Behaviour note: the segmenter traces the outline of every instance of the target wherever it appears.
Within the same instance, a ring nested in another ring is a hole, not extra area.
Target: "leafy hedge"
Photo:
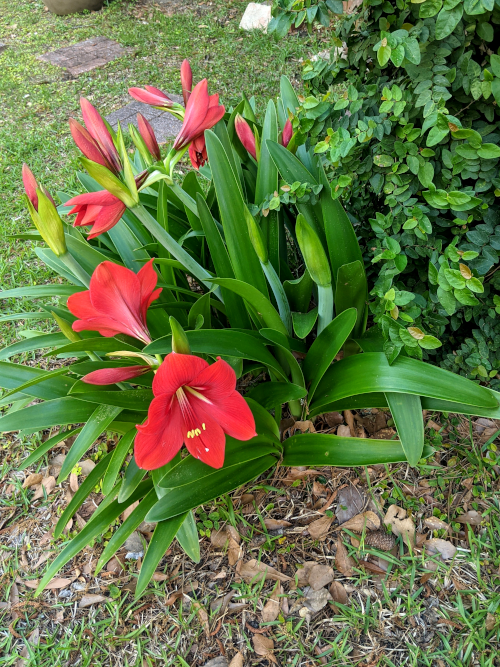
[[[336,14],[342,14],[343,10],[343,5],[342,0],[274,0],[272,11],[273,17],[268,27],[268,33],[273,33],[276,39],[284,38],[292,28],[298,29],[303,25],[307,26],[308,31],[311,32],[313,24],[316,22],[326,27],[330,26],[331,13]]]
[[[293,125],[301,141],[312,140],[316,153],[324,155],[334,196],[340,197],[358,225],[357,231],[365,240],[365,258],[373,284],[370,307],[375,320],[381,324],[386,337],[386,353],[391,361],[400,353],[432,359],[455,372],[498,385],[497,373],[500,366],[500,299],[495,293],[499,286],[500,221],[499,216],[500,104],[500,2],[496,0],[426,0],[422,2],[364,0],[358,14],[343,18],[337,26],[332,60],[306,61],[303,75],[311,94],[303,101]]]

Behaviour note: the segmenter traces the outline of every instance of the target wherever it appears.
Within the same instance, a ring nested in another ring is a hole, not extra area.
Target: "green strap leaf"
[[[309,388],[308,400],[311,401],[317,387],[323,376],[340,350],[351,332],[356,320],[356,309],[350,308],[339,315],[326,327],[314,341],[309,350],[303,364],[303,371],[306,383]]]
[[[261,141],[261,147],[258,165],[255,198],[255,203],[258,207],[269,194],[277,190],[278,186],[278,171],[275,164],[270,155],[266,142],[269,140],[276,142],[278,141],[278,125],[277,121],[276,108],[273,100],[269,100],[262,130]]]
[[[84,528],[78,534],[59,554],[50,564],[35,593],[35,598],[41,593],[49,582],[60,569],[80,551],[89,544],[92,540],[106,531],[111,523],[123,512],[123,506],[116,499],[102,511],[97,510]],[[138,487],[133,495],[130,499],[130,504],[143,497],[152,489],[152,482],[148,480]]]
[[[176,535],[178,541],[182,548],[191,560],[196,563],[200,562],[201,557],[199,540],[197,527],[193,512],[188,512]]]
[[[0,387],[10,390],[17,389],[25,384],[24,394],[42,399],[53,399],[62,397],[67,395],[75,380],[68,377],[53,377],[46,379],[41,383],[37,383],[29,386],[26,383],[47,375],[45,370],[24,365],[7,362],[0,362]]]
[[[390,366],[384,353],[364,353],[345,358],[333,365],[325,374],[316,391],[316,400],[311,407],[311,414],[320,414],[324,406],[349,396],[375,392],[411,393],[417,395],[487,408],[498,408],[498,402],[494,394],[486,388],[479,386],[467,379],[438,367],[407,357],[400,357]]]
[[[193,354],[207,354],[215,356],[220,355],[222,351],[225,355],[260,362],[274,371],[286,380],[283,370],[274,357],[260,340],[251,334],[228,329],[208,330],[185,331]],[[167,336],[153,342],[142,350],[150,354],[164,354],[172,352],[171,336]]]
[[[153,394],[151,389],[137,389],[118,391],[85,391],[85,387],[78,386],[78,389],[83,389],[82,393],[78,392],[77,395],[82,401],[86,401],[92,403],[102,404],[107,407],[112,406],[123,409],[129,409],[141,412],[147,412],[150,404],[153,399]]]
[[[14,413],[8,414],[0,418],[0,432],[19,431],[21,426],[23,430],[37,431],[50,428],[57,425],[65,425],[86,422],[95,410],[95,405],[90,403],[69,397],[64,397],[51,400],[40,403],[24,408],[22,414],[22,422],[18,413]]]
[[[357,317],[353,332],[352,337],[357,337],[362,335],[365,327],[367,311],[367,300],[368,296],[366,276],[364,270],[362,262],[357,260],[351,263],[342,265],[339,269],[337,275],[335,297],[335,304],[336,314],[338,315],[344,311],[353,307],[357,309]]]
[[[94,574],[96,577],[103,567],[119,549],[123,545],[126,540],[136,529],[143,521],[148,512],[158,500],[154,487],[140,502],[139,504],[131,513],[121,525],[113,534],[97,562]]]
[[[88,338],[65,345],[45,354],[44,356],[52,356],[74,352],[96,351],[101,352],[126,351],[140,351],[139,347],[124,342],[116,338],[97,337],[93,338]]]
[[[134,456],[130,461],[125,473],[125,477],[122,484],[118,497],[118,502],[123,503],[130,497],[141,482],[146,474],[147,471],[138,467]]]
[[[26,382],[12,390],[8,392],[2,396],[2,401],[14,394],[18,392],[22,392],[26,393],[25,390],[35,385],[45,381],[64,374],[68,372],[68,369],[66,367],[47,372],[40,375]]]
[[[289,466],[343,466],[352,467],[406,461],[406,456],[400,441],[357,438],[315,433],[295,435],[284,441],[284,451],[282,465]],[[426,457],[431,455],[433,451],[431,447],[426,446],[421,456]]]
[[[58,478],[58,484],[65,480],[73,468],[81,459],[85,453],[94,443],[99,436],[106,430],[109,425],[121,412],[121,408],[114,407],[106,405],[100,405],[94,411],[71,447],[65,459]]]
[[[251,284],[239,280],[226,278],[214,278],[212,282],[234,292],[242,297],[260,313],[265,323],[268,327],[279,331],[287,336],[287,330],[278,313],[268,298],[260,291]]]
[[[409,464],[415,467],[422,456],[424,444],[424,429],[421,400],[419,396],[410,394],[394,393],[388,392],[386,398],[400,438],[402,447],[404,451]]]
[[[58,521],[54,530],[54,538],[57,539],[62,533],[71,518],[99,482],[105,473],[108,465],[111,459],[111,453],[100,461],[84,480],[62,514]]]
[[[163,521],[177,515],[182,514],[221,495],[229,492],[254,479],[276,463],[276,456],[268,455],[233,467],[229,470],[224,468],[220,469],[216,473],[205,478],[203,485],[197,480],[169,492],[152,508],[146,518],[147,521]]]
[[[288,78],[284,75],[282,75],[280,81],[280,94],[283,105],[285,112],[289,111],[294,115],[295,115],[300,104],[294,89],[291,84]],[[288,112],[286,115],[288,116]]]
[[[266,281],[261,266],[250,239],[245,216],[250,214],[242,197],[241,191],[224,149],[220,141],[212,131],[206,131],[205,136],[207,151],[221,216],[221,220],[224,230],[226,244],[236,278],[252,286],[264,295],[268,294]]]
[[[103,479],[102,490],[104,495],[108,495],[111,491],[115,484],[116,480],[135,437],[137,432],[135,428],[133,428],[122,437],[114,450],[113,450],[110,462]]]
[[[186,517],[186,514],[180,514],[168,520],[159,522],[155,529],[143,561],[137,582],[135,593],[137,599],[146,588],[154,573],[158,564],[166,552]]]
[[[279,382],[263,382],[250,389],[246,394],[246,398],[250,398],[256,401],[262,406],[267,409],[272,409],[279,405],[303,398],[307,394],[307,390],[303,387],[291,383]]]
[[[25,339],[9,345],[0,350],[0,360],[8,359],[9,357],[26,352],[61,345],[67,342],[67,338],[61,333],[54,333],[52,334],[45,334]]]
[[[80,432],[81,431],[81,427],[73,429],[62,430],[57,434],[48,439],[43,443],[18,466],[18,470],[22,471],[36,462],[43,456],[60,442],[65,439]]]
[[[86,288],[57,283],[55,284],[20,287],[2,291],[0,291],[0,299],[11,298],[29,297],[38,298],[49,296],[54,296],[67,297],[78,292],[85,291]]]

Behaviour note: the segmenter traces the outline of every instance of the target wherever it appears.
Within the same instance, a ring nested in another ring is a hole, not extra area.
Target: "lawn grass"
[[[56,542],[45,535],[66,504],[67,481],[35,505],[32,490],[21,489],[25,474],[17,472],[20,463],[37,445],[36,436],[3,435],[0,452],[0,599],[12,605],[0,608],[0,667],[25,664],[40,667],[85,666],[196,667],[225,652],[230,660],[239,649],[249,665],[271,665],[273,660],[255,654],[255,628],[274,640],[274,660],[290,667],[361,665],[365,667],[499,665],[500,579],[499,472],[495,441],[485,441],[465,418],[440,419],[443,430],[426,429],[428,443],[437,449],[433,458],[413,470],[401,464],[375,469],[321,470],[315,475],[286,487],[285,470],[244,490],[257,498],[251,510],[240,507],[241,490],[198,512],[203,561],[198,565],[191,563],[175,543],[159,566],[171,579],[152,583],[138,601],[132,594],[138,563],[130,560],[120,574],[105,571],[96,579],[83,568],[97,559],[108,536],[104,535],[66,566],[61,575],[74,579],[67,598],[51,590],[38,599],[20,582],[43,575],[45,564],[35,565],[46,550],[56,553],[77,528]],[[299,85],[301,58],[325,48],[326,30],[311,37],[293,35],[277,44],[266,35],[241,33],[237,25],[246,3],[217,0],[202,4],[186,1],[186,11],[170,16],[151,6],[123,0],[114,0],[102,12],[58,18],[43,10],[43,2],[28,0],[18,3],[0,0],[0,21],[8,47],[0,56],[0,260],[2,289],[54,280],[54,274],[36,259],[32,242],[6,238],[31,227],[22,199],[21,165],[24,160],[52,192],[79,187],[73,178],[79,155],[68,132],[67,117],[80,117],[78,98],[84,94],[106,115],[128,102],[127,87],[149,83],[174,93],[181,93],[178,69],[184,57],[190,58],[196,81],[205,76],[228,107],[239,101],[242,92],[255,96],[258,106],[277,93],[280,75],[286,74]],[[450,540],[460,548],[452,562],[425,556],[420,548],[410,553],[399,538],[395,555],[352,544],[347,533],[343,532],[345,546],[356,561],[353,577],[335,570],[335,579],[347,586],[348,604],[327,607],[316,615],[301,615],[301,593],[285,588],[290,607],[300,610],[266,624],[261,621],[262,608],[275,583],[256,584],[239,582],[224,550],[211,547],[210,532],[229,522],[241,532],[246,558],[259,558],[293,577],[298,565],[310,559],[329,566],[334,563],[338,533],[332,532],[323,543],[307,535],[307,519],[319,516],[313,508],[315,479],[332,493],[344,485],[360,485],[387,507],[394,503],[407,510],[422,534],[425,518],[435,516],[451,524],[450,535],[437,531],[430,535]],[[120,59],[70,81],[61,70],[37,59],[37,55],[98,35],[106,35],[135,50],[135,55]],[[18,338],[21,329],[45,327],[45,321],[20,321],[0,326],[4,344]],[[211,603],[234,591],[233,601],[246,603],[243,611],[222,614],[210,610]],[[388,576],[381,579],[359,564],[370,556],[389,561]],[[470,508],[483,514],[481,526],[473,527],[457,523],[456,518]],[[29,300],[2,301],[3,313],[35,310]],[[196,579],[197,589],[169,604],[171,592]],[[290,529],[267,531],[265,519],[293,519]],[[80,609],[83,594],[104,594],[106,601]],[[26,473],[49,471],[52,452]],[[208,633],[203,625],[196,602],[208,613]],[[96,457],[107,440],[104,436],[89,454]],[[429,489],[424,495],[410,489]],[[83,579],[84,591],[74,585]]]

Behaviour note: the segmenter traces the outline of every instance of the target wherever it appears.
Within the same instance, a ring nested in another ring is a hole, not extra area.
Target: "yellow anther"
[[[207,430],[206,429],[205,423],[202,423],[202,426],[203,430]]]
[[[195,436],[199,436],[201,433],[200,429],[196,428],[198,429],[195,429],[194,434]]]

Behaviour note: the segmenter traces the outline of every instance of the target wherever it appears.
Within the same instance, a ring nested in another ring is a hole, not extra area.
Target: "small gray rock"
[[[8,47],[8,45],[2,42],[0,42],[0,53],[7,49]]]
[[[124,544],[124,548],[127,552],[125,558],[132,560],[137,560],[143,556],[144,554],[143,542],[138,532],[133,532],[127,539]]]
[[[228,667],[228,662],[227,658],[223,656],[219,656],[210,660],[206,663],[205,663],[204,667]]]

